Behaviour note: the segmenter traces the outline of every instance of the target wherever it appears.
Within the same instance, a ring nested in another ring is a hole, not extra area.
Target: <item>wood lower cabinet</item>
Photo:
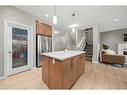
[[[72,79],[74,80],[72,80],[73,84],[75,83],[78,78],[78,70],[79,68],[78,67],[80,60],[79,61],[80,56],[75,56],[77,57],[73,57],[72,60],[72,72],[73,70],[72,77],[73,75]]]
[[[49,83],[49,78],[50,80],[49,73],[50,73],[49,70],[49,57],[43,56],[43,60],[42,69],[42,79],[48,87],[50,86]]]
[[[79,55],[78,55],[74,57],[66,59],[67,60],[59,61],[59,60],[44,56],[44,59],[45,57],[42,67],[43,65],[42,70],[42,79],[46,84],[49,88],[54,89],[70,89],[78,79],[81,75],[83,73],[85,64],[84,65],[84,61],[83,63],[84,59],[83,56],[85,56],[81,54]],[[49,71],[46,71],[47,70]]]
[[[50,82],[50,87],[48,88],[59,89],[57,88],[61,89],[62,87],[62,64],[60,64],[61,62],[57,60],[50,58],[50,80],[49,78]],[[54,60],[54,64],[53,62]]]
[[[68,60],[63,61],[63,72],[64,70],[63,75],[63,88],[66,89],[70,89],[68,88],[72,87],[73,82],[72,79],[73,78],[72,73],[73,73],[72,68],[72,60],[70,59],[66,59]]]
[[[80,59],[79,63],[78,67],[79,65],[78,70],[78,76],[79,76],[84,72],[85,64],[85,55],[83,53],[81,56],[80,54],[79,61]]]

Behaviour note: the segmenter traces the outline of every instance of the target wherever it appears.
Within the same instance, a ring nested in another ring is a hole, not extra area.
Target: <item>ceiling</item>
[[[127,6],[56,6],[56,14],[58,18],[58,23],[59,24],[55,25],[56,30],[63,32],[67,32],[72,30],[69,27],[70,24],[72,24],[72,14],[74,13],[76,14],[75,19],[75,23],[79,24],[79,28],[94,24],[98,24],[98,28],[100,32],[110,31],[120,29],[127,28]],[[20,9],[30,13],[40,18],[44,21],[49,22],[51,24],[52,24],[53,8],[53,6],[14,6]],[[48,17],[45,17],[45,14],[48,14]],[[114,21],[115,20],[117,21]]]

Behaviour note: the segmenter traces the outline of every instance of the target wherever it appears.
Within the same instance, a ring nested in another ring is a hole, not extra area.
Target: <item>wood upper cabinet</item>
[[[40,32],[39,33],[43,35],[45,34],[45,25],[41,23],[39,25],[39,30]]]
[[[48,36],[52,36],[52,26],[42,23],[38,21],[36,21],[36,34],[38,34]]]
[[[44,29],[44,25],[42,24],[38,21],[36,21],[36,33],[39,34],[44,35],[45,30]]]
[[[45,35],[48,36],[52,36],[52,27],[48,25],[45,25]]]
[[[63,72],[64,70],[63,75],[63,88],[66,89],[70,89],[68,88],[72,87],[73,82],[72,81],[72,66],[71,59],[72,58],[68,59],[64,61],[63,61],[62,65],[63,63]]]
[[[42,79],[47,85],[48,87],[49,85],[49,57],[43,56],[43,60],[42,69]]]
[[[63,88],[62,87],[62,65],[61,61],[56,60],[52,58],[50,58],[50,88],[57,89]]]

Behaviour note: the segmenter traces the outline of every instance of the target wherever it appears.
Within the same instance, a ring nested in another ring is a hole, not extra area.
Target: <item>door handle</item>
[[[12,53],[10,50],[9,53]]]

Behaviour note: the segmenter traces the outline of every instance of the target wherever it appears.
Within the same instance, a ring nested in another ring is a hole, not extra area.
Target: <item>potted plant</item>
[[[106,50],[107,49],[109,49],[109,46],[105,44],[102,44],[102,48]]]

